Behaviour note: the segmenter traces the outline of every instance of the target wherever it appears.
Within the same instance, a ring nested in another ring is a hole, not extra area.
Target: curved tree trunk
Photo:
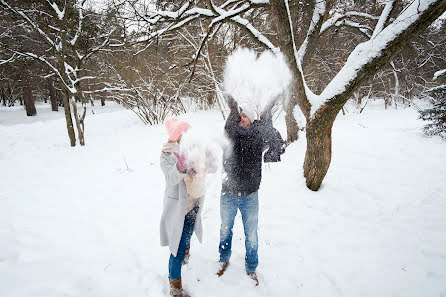
[[[72,119],[71,114],[69,99],[70,95],[68,90],[64,89],[62,89],[62,97],[66,122],[68,134],[70,140],[70,144],[73,148],[76,144],[76,138]],[[64,87],[61,83],[61,87],[64,88]]]
[[[314,191],[318,190],[327,172],[330,165],[331,159],[332,130],[333,122],[327,128],[321,129],[311,124],[307,125],[306,135],[307,141],[307,147],[304,164],[304,176],[306,179],[306,184],[308,188]]]

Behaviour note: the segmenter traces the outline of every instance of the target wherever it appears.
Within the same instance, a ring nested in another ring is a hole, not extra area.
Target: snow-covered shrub
[[[444,96],[434,104],[432,108],[424,110],[420,112],[420,118],[426,121],[430,122],[423,128],[424,132],[428,135],[438,135],[442,137],[442,138],[446,140],[446,97]]]
[[[423,128],[424,132],[428,135],[438,135],[446,140],[446,85],[442,83],[442,85],[432,88],[428,91],[436,100],[432,108],[420,111],[420,118],[426,121],[431,122]],[[446,81],[446,69],[441,71],[436,72],[433,79],[441,78]]]

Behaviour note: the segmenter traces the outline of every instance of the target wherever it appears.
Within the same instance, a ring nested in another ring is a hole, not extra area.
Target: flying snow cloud
[[[180,152],[185,154],[187,166],[200,172],[202,169],[207,168],[209,163],[212,163],[216,166],[221,163],[221,157],[222,153],[221,146],[211,135],[212,134],[216,135],[214,130],[205,129],[208,127],[193,126],[191,129],[183,133],[180,145]]]
[[[245,48],[239,48],[228,57],[225,68],[224,75],[224,87],[226,92],[232,95],[242,109],[248,109],[254,112],[258,118],[267,104],[278,95],[285,91],[291,79],[291,73],[282,54],[276,55],[269,51],[265,51],[258,57],[255,51]]]

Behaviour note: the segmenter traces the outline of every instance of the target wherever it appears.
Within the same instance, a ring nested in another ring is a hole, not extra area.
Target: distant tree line
[[[138,1],[132,0],[106,0],[101,6],[85,0],[66,1],[62,0],[32,1],[0,0],[0,93],[2,105],[24,104],[28,115],[36,114],[34,101],[51,102],[54,111],[63,106],[70,143],[73,147],[77,140],[84,145],[86,107],[99,99],[102,105],[108,100],[117,101],[134,112],[145,124],[161,123],[166,116],[187,111],[186,100],[203,109],[218,107],[225,118],[221,82],[226,57],[239,46],[248,47],[260,52],[266,50],[283,53],[293,74],[293,84],[283,103],[286,116],[288,144],[297,139],[300,128],[294,118],[294,110],[299,107],[306,120],[307,152],[304,164],[304,171],[308,187],[314,191],[318,189],[329,167],[331,159],[331,128],[338,112],[343,111],[346,102],[353,99],[362,110],[370,98],[382,98],[386,107],[411,105],[413,98],[435,99],[430,90],[439,84],[431,79],[438,70],[446,68],[446,58],[444,54],[446,40],[445,19],[437,19],[446,11],[446,0],[419,1],[397,0],[376,1],[308,0],[250,0],[215,0],[211,1],[169,0]],[[368,57],[368,50],[374,53]]]

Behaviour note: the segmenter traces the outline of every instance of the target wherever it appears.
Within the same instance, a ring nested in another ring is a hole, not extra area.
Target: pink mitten
[[[185,171],[187,168],[185,155],[183,154],[173,153],[177,160],[177,169],[181,172]]]

